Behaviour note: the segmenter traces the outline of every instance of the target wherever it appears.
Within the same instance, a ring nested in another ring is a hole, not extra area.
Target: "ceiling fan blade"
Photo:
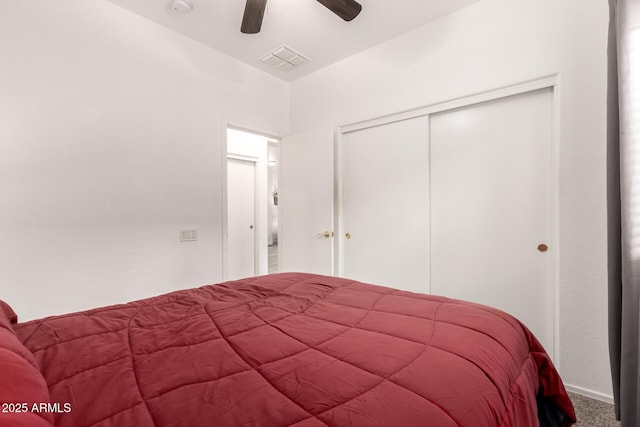
[[[260,32],[261,27],[266,6],[267,0],[246,0],[245,8],[241,28],[241,32],[247,34],[255,34]]]
[[[362,11],[362,7],[357,1],[353,0],[317,0],[322,4],[345,21],[350,21],[354,19]]]

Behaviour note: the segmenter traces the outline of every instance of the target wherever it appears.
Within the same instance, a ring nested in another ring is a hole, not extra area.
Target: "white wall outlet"
[[[180,242],[195,241],[199,240],[198,239],[198,231],[200,231],[196,228],[183,228],[179,230],[179,238]]]

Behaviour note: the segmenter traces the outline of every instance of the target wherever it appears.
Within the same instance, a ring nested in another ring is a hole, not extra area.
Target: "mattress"
[[[183,290],[139,301],[21,323],[9,326],[24,360],[30,373],[46,390],[28,401],[27,409],[47,399],[45,410],[35,414],[38,422],[60,426],[288,426],[295,427],[334,426],[564,426],[575,422],[574,410],[550,358],[533,335],[519,321],[498,309],[437,296],[417,294],[340,278],[298,273],[282,273]],[[26,399],[22,390],[10,384],[19,393],[8,398],[18,404]],[[0,413],[0,425],[4,417],[20,415]],[[35,413],[29,409],[22,419]]]

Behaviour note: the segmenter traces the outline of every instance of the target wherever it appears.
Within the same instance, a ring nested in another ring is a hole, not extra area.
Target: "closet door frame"
[[[356,131],[418,117],[426,116],[473,105],[547,88],[552,90],[552,127],[550,158],[551,163],[550,167],[551,173],[550,179],[551,229],[551,246],[555,249],[549,253],[550,259],[550,295],[548,303],[552,308],[553,347],[550,353],[556,367],[560,367],[559,350],[559,270],[558,266],[559,244],[558,234],[559,212],[559,81],[558,74],[518,83],[406,111],[374,118],[367,120],[338,126],[336,135],[335,170],[335,227],[338,238],[334,242],[334,260],[338,276],[344,276],[344,241],[343,236],[345,232],[344,225],[344,158],[343,154],[345,134]],[[431,283],[427,283],[427,288],[431,293]],[[429,258],[426,262],[431,263]]]

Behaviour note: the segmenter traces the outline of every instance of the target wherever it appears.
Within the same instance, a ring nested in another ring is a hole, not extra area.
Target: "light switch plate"
[[[179,238],[180,242],[197,241],[198,239],[198,231],[200,231],[196,228],[181,228],[179,231]]]

